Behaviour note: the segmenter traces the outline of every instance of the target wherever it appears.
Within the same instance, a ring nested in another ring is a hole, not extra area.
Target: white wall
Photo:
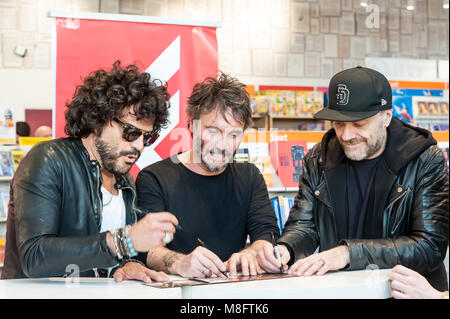
[[[10,106],[14,113],[16,122],[25,120],[25,109],[51,109],[53,104],[53,94],[52,90],[53,84],[53,77],[51,69],[10,69],[0,68],[0,105],[6,106]]]

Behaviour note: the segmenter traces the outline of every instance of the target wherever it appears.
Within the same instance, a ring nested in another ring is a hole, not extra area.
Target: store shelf
[[[7,182],[11,181],[13,177],[11,176],[1,176],[0,178],[0,182]]]
[[[0,223],[6,223],[7,222],[7,218],[0,218]]]

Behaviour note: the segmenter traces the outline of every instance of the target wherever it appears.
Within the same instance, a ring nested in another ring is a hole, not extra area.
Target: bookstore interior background
[[[314,113],[327,105],[327,86],[332,75],[342,70],[360,65],[373,68],[383,73],[390,81],[393,91],[393,113],[404,121],[431,130],[448,159],[449,145],[449,0],[373,0],[369,1],[347,0],[125,0],[0,0],[0,7],[0,273],[4,257],[9,184],[19,162],[33,145],[48,138],[35,137],[36,129],[41,126],[53,127],[54,115],[52,111],[55,102],[54,19],[47,14],[51,11],[75,13],[83,12],[140,16],[149,16],[186,21],[211,21],[217,24],[218,68],[244,82],[252,98],[253,127],[248,130],[234,160],[252,162],[261,170],[268,187],[270,197],[282,229],[297,190],[298,179],[302,171],[301,160],[309,150],[331,126],[330,122],[313,119]],[[17,121],[26,121],[31,128],[29,137],[23,136],[16,140],[16,125]],[[448,253],[446,263],[448,273]]]

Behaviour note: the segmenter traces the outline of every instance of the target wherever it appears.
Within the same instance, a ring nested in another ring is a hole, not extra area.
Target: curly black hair
[[[219,71],[217,79],[210,77],[206,78],[203,82],[195,84],[192,93],[188,99],[188,105],[186,110],[189,121],[199,119],[200,115],[207,113],[217,108],[223,116],[230,108],[234,119],[243,124],[245,129],[251,125],[252,121],[251,117],[252,113],[250,105],[250,98],[245,88],[245,85],[229,75],[223,72]]]
[[[112,70],[108,72],[102,69],[91,72],[76,89],[72,101],[66,103],[65,120],[66,118],[65,132],[69,137],[84,138],[93,133],[100,136],[104,126],[110,122],[116,117],[121,117],[125,109],[132,106],[138,120],[145,119],[154,120],[153,129],[157,133],[168,124],[168,112],[170,95],[167,90],[167,84],[163,84],[160,80],[152,79],[149,73],[139,71],[138,67],[132,64],[122,68],[121,63],[118,59],[113,65]]]

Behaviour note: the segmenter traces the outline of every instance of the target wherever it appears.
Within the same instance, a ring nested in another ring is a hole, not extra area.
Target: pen
[[[283,273],[283,265],[281,263],[281,259],[278,246],[276,243],[275,238],[273,232],[271,234],[273,248],[275,257],[279,261],[281,266],[280,267],[280,273]]]
[[[197,243],[202,247],[207,248],[205,243],[199,238],[197,238]],[[222,271],[221,272],[224,276],[228,278],[228,276],[226,272]]]

